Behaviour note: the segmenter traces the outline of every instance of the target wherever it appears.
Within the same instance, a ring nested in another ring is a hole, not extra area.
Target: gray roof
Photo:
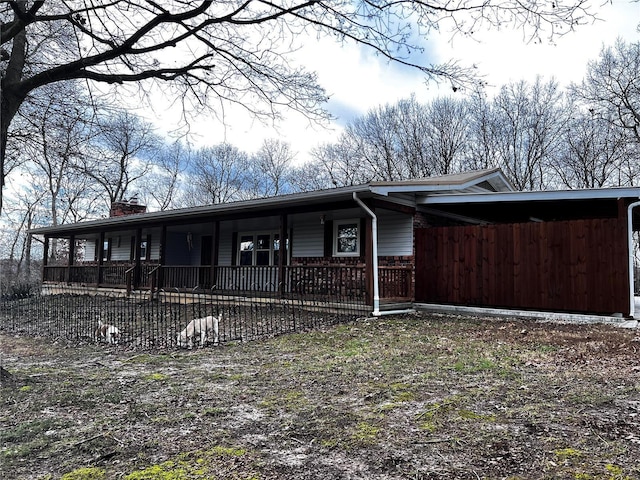
[[[300,206],[310,207],[316,204],[320,206],[332,202],[352,201],[354,191],[361,198],[370,198],[375,196],[392,197],[405,199],[410,198],[414,205],[416,196],[438,193],[470,192],[488,190],[477,185],[486,181],[492,189],[500,191],[511,191],[512,187],[499,169],[490,169],[436,177],[393,182],[383,181],[375,181],[364,184],[307,192],[288,194],[271,197],[163,211],[106,218],[56,226],[42,227],[29,230],[33,234],[69,234],[88,230],[105,229],[112,227],[125,228],[132,228],[140,225],[164,221],[177,220],[185,221],[204,216],[238,215],[256,212],[272,211],[278,209],[289,209]]]
[[[640,198],[640,188],[621,188],[532,192],[516,192],[510,183],[499,168],[496,168],[420,179],[399,181],[375,181],[359,185],[226,203],[98,219],[71,224],[36,228],[29,231],[33,234],[57,234],[64,235],[91,230],[104,230],[112,228],[126,229],[169,221],[182,221],[186,222],[208,216],[213,218],[226,216],[259,214],[267,211],[271,213],[302,207],[312,209],[316,204],[320,210],[330,203],[345,202],[352,201],[354,192],[362,199],[377,197],[407,205],[433,205],[449,203],[473,203],[552,199],[557,200],[587,198]]]

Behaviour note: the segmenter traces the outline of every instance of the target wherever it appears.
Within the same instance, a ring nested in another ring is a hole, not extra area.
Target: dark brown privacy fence
[[[338,295],[316,296],[312,299],[299,295],[282,298],[276,295],[252,297],[227,292],[223,295],[204,290],[187,293],[175,291],[161,291],[151,300],[148,292],[135,292],[129,296],[118,294],[88,294],[80,288],[54,286],[34,294],[4,295],[0,300],[0,331],[5,333],[40,336],[83,342],[106,341],[95,336],[98,320],[119,330],[118,346],[139,349],[159,349],[176,348],[178,335],[192,319],[200,318],[210,315],[223,316],[219,326],[219,339],[221,343],[232,341],[246,341],[294,332],[299,332],[351,321],[370,312],[368,307],[350,297],[342,297]],[[213,344],[213,336],[210,332],[209,339]]]
[[[416,301],[421,302],[610,314],[617,312],[627,315],[629,311],[629,287],[627,238],[626,223],[615,219],[591,219],[570,221],[425,228],[416,231]]]

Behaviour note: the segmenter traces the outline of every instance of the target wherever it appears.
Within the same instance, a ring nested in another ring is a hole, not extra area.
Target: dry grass
[[[418,314],[409,316],[369,319],[317,331],[193,351],[149,355],[101,345],[68,345],[30,337],[1,337],[3,367],[12,374],[2,387],[0,474],[1,478],[128,479],[433,479],[640,479],[640,337],[636,331],[596,325],[584,326]]]

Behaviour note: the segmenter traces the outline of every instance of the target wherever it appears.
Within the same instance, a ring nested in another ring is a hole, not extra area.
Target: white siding
[[[378,256],[408,256],[413,255],[413,216],[386,210],[377,210],[378,224]],[[324,225],[321,224],[319,215],[296,215],[292,217],[293,239],[292,257],[320,257],[324,255]],[[342,211],[337,215],[331,215],[331,211],[326,217],[334,220],[348,218],[362,218],[362,212],[356,209]]]
[[[130,261],[131,245],[131,237],[127,236],[122,236],[120,243],[120,247],[117,246],[117,237],[112,239],[111,256],[111,261]]]
[[[413,255],[413,221],[412,216],[399,213],[379,210],[377,213],[378,221],[378,256],[408,256]]]
[[[220,227],[219,249],[218,256],[218,261],[219,265],[224,266],[230,266],[232,258],[232,240],[233,230],[232,226],[230,222],[221,222]]]
[[[87,240],[86,242],[85,240],[84,251],[84,261],[94,261],[95,258],[96,260],[96,253],[95,249],[96,243],[94,240]]]
[[[151,240],[151,244],[150,259],[153,260],[158,260],[160,256],[160,233],[156,234],[155,231],[152,235]]]
[[[322,257],[324,254],[324,225],[320,224],[319,216],[311,215],[304,218],[295,218],[292,227],[292,257]]]

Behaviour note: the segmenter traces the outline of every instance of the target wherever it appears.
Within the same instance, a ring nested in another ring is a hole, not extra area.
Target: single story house
[[[599,314],[634,316],[634,280],[633,233],[640,230],[640,187],[528,192],[516,191],[499,168],[407,181],[374,181],[367,184],[214,205],[148,213],[136,200],[114,204],[109,218],[34,229],[29,233],[45,237],[43,281],[105,288],[203,290],[261,295],[296,294],[309,296],[333,293],[368,304],[373,314],[416,302]],[[62,262],[48,262],[51,239],[67,239],[69,254]]]

